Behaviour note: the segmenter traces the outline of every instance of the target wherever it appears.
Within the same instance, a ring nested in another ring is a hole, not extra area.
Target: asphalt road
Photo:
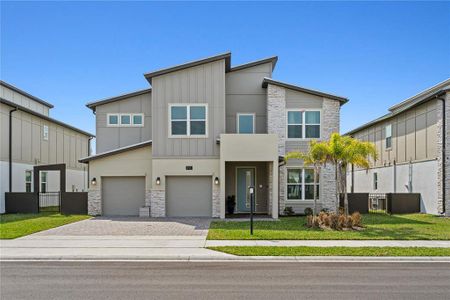
[[[155,299],[235,299],[239,298],[252,299],[366,299],[450,299],[450,264],[440,263],[315,263],[223,262],[51,262],[8,262],[2,261],[0,267],[0,296],[1,300],[12,299]]]

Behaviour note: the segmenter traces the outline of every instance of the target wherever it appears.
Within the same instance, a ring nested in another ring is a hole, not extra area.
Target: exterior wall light
[[[157,177],[156,180],[156,184],[159,185],[160,185],[161,182],[160,177]]]
[[[91,184],[95,186],[97,183],[96,178],[94,177],[91,182]]]
[[[217,186],[219,183],[219,178],[217,177],[215,177],[214,182]]]

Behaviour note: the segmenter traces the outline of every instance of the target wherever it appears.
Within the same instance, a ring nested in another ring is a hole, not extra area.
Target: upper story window
[[[379,173],[375,172],[373,174],[373,189],[376,190],[378,189],[378,174]]]
[[[49,140],[49,127],[46,125],[44,125],[43,128],[43,139],[45,140]]]
[[[253,134],[255,131],[255,114],[253,113],[238,113],[237,116],[237,133],[242,134]]]
[[[392,125],[390,124],[385,127],[385,145],[386,149],[390,149],[392,146]]]
[[[207,104],[171,104],[169,107],[169,137],[207,137]]]
[[[42,193],[46,193],[47,191],[47,172],[41,172],[40,174],[41,178],[40,187],[40,192]]]
[[[107,126],[110,127],[143,127],[144,125],[144,121],[143,114],[141,113],[136,114],[126,113],[122,113],[120,114],[107,114]]]
[[[310,110],[289,110],[287,114],[287,122],[288,120],[287,129],[287,139],[301,139],[320,138],[321,124],[321,120],[320,111]]]

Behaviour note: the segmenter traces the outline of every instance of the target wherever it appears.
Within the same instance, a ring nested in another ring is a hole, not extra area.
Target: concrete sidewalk
[[[325,240],[321,241],[313,240],[309,241],[301,240],[296,241],[288,240],[281,241],[255,240],[213,240],[207,241],[205,236],[122,236],[118,235],[104,236],[70,236],[40,235],[36,234],[12,240],[0,240],[0,260],[7,260],[176,260],[189,261],[193,260],[208,261],[229,261],[258,260],[268,261],[272,260],[285,261],[361,261],[361,257],[267,257],[241,257],[211,250],[204,248],[215,246],[310,246],[331,247],[335,246],[358,247],[374,246],[379,247],[450,247],[450,241],[372,241]],[[363,258],[369,261],[381,259],[381,261],[450,261],[450,257],[392,258],[373,258]]]

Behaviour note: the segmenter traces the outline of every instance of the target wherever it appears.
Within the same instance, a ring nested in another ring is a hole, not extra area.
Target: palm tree
[[[317,213],[317,191],[316,187],[317,179],[320,178],[320,170],[325,164],[327,160],[328,154],[328,145],[324,142],[318,142],[313,139],[310,143],[309,151],[307,153],[297,152],[297,151],[286,153],[285,160],[287,161],[291,159],[297,159],[302,160],[305,165],[313,166],[314,170],[313,183],[313,193],[314,205],[313,214],[316,215]]]
[[[347,175],[347,167],[352,164],[354,166],[368,169],[370,166],[370,158],[377,160],[377,152],[374,144],[369,142],[363,142],[348,136],[342,136],[337,133],[333,133],[327,143],[328,145],[328,156],[327,160],[335,166],[336,178],[336,198],[337,212],[339,209],[339,196],[342,192],[344,195],[344,205],[345,213],[348,214]]]

